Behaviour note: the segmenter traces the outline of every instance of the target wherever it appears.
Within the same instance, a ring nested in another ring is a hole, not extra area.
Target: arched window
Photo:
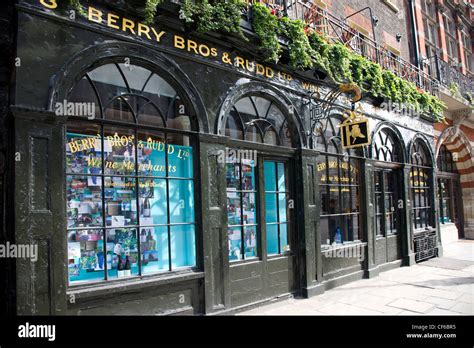
[[[430,178],[432,174],[432,164],[430,158],[429,151],[425,143],[418,139],[416,139],[412,145],[410,162],[412,166],[410,174],[412,205],[412,215],[415,229],[422,229],[433,225],[432,218],[432,203],[430,199],[430,195],[433,188],[430,184]]]
[[[373,158],[379,161],[392,162],[397,162],[399,163],[403,161],[402,150],[399,142],[392,132],[387,129],[388,128],[384,128],[377,133],[373,142]]]
[[[332,116],[320,122],[313,131],[312,147],[322,152],[318,160],[317,169],[320,187],[321,210],[320,215],[320,222],[321,244],[326,247],[330,245],[353,241],[362,239],[361,229],[360,202],[361,195],[360,159],[362,153],[360,149],[343,150],[341,146],[340,131],[339,125],[343,120],[337,116]]]
[[[292,145],[290,132],[288,128],[288,121],[279,107],[272,100],[259,96],[249,96],[239,99],[232,108],[227,116],[225,135],[235,139],[267,144],[291,147]]]
[[[69,283],[74,284],[165,272],[196,265],[195,234],[193,145],[195,140],[192,130],[192,112],[172,85],[156,73],[137,64],[109,63],[88,71],[72,89],[62,107],[70,117],[67,125],[66,154],[68,253]]]
[[[288,120],[284,112],[272,99],[259,95],[249,95],[238,100],[231,108],[226,117],[225,135],[231,138],[229,145],[233,140],[248,141],[248,149],[243,149],[240,143],[236,149],[229,149],[226,164],[228,229],[229,261],[250,260],[260,257],[259,251],[263,250],[268,256],[285,254],[290,252],[290,211],[288,205],[290,190],[288,175],[288,159],[282,159],[259,157],[264,165],[257,166],[257,152],[253,143],[262,143],[270,145],[290,147],[294,145],[288,125]],[[257,214],[260,203],[265,205],[265,214]],[[266,232],[267,239],[262,241],[261,236],[263,227]],[[263,186],[259,187],[259,177],[263,178]],[[264,243],[263,248],[259,247],[259,243]]]

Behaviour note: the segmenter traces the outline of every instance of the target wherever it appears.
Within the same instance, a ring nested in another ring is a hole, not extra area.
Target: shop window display
[[[327,118],[317,125],[313,131],[312,148],[321,151],[316,168],[320,186],[320,199],[321,203],[320,222],[321,243],[323,247],[362,240],[361,229],[360,201],[361,193],[360,161],[361,153],[356,150],[343,153],[341,145],[340,130],[337,126],[341,120],[335,116]]]
[[[227,196],[228,233],[229,260],[234,261],[259,258],[260,229],[263,225],[266,230],[267,255],[281,254],[290,251],[288,236],[290,222],[288,210],[289,191],[285,163],[274,161],[265,161],[260,173],[257,169],[256,159],[238,159],[228,158],[226,165]],[[262,96],[250,95],[241,98],[232,107],[227,116],[226,122],[225,135],[236,140],[244,140],[250,142],[289,147],[293,146],[291,135],[288,125],[288,120],[275,102]],[[265,203],[265,215],[262,222],[258,218],[258,203],[261,196]],[[265,183],[263,187],[257,188],[256,184],[262,176]]]
[[[228,233],[229,255],[229,261],[253,258],[258,257],[257,244],[257,230],[258,230],[256,205],[257,191],[255,185],[255,162],[252,160],[243,160],[239,162],[229,161],[226,165],[227,195]]]
[[[415,229],[424,229],[433,226],[430,195],[432,188],[430,184],[430,178],[432,170],[432,165],[427,147],[418,138],[413,144],[411,150],[411,162],[412,166],[410,174],[410,179],[412,203],[412,216]]]
[[[196,253],[194,199],[193,135],[171,132],[169,128],[189,130],[191,123],[185,108],[175,90],[159,76],[144,68],[134,65],[135,74],[130,74],[130,68],[119,64],[107,64],[87,73],[71,92],[70,100],[80,101],[83,94],[85,99],[96,100],[99,105],[97,119],[93,121],[73,119],[68,123],[66,137],[66,166],[69,284],[77,284],[165,272],[196,265]],[[130,126],[117,125],[113,122],[128,122]],[[142,123],[147,129],[139,127]]]

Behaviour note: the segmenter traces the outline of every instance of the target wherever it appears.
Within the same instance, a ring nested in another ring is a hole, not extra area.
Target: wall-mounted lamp
[[[379,20],[377,16],[373,16],[372,19],[373,25],[375,28],[378,24]]]
[[[397,32],[396,37],[397,42],[401,42],[402,36],[399,32],[398,34]]]

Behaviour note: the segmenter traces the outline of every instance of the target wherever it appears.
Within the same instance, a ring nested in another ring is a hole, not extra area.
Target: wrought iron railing
[[[326,10],[322,9],[311,1],[291,0],[287,1],[281,0],[248,0],[249,3],[261,2],[276,12],[294,19],[300,19],[306,22],[309,27],[322,34],[334,42],[339,42],[373,62],[378,63],[383,69],[390,70],[396,75],[415,84],[418,88],[437,95],[439,83],[449,87],[454,82],[458,84],[460,89],[472,91],[473,81],[472,76],[465,76],[445,63],[440,61],[436,67],[431,64],[424,64],[422,69],[405,60],[390,50],[350,26],[344,21],[336,17]],[[250,15],[247,10],[246,16]]]
[[[436,69],[433,70],[438,74],[437,77],[442,85],[443,85],[450,89],[454,86],[459,92],[461,96],[465,96],[466,93],[470,93],[472,95],[474,92],[474,76],[469,73],[465,75],[456,67],[442,60],[438,57],[435,58]]]

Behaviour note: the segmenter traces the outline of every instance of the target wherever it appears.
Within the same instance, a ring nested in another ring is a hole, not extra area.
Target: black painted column
[[[364,222],[366,242],[367,240],[365,272],[366,277],[371,278],[378,275],[379,271],[376,265],[376,235],[374,226],[375,220],[374,187],[374,172],[373,161],[370,159],[364,159],[361,164],[363,177],[362,178],[362,198],[361,206],[363,207],[362,212],[362,217]]]
[[[27,245],[37,247],[37,259],[35,263],[32,258],[16,258],[16,275],[17,315],[45,315],[66,314],[67,306],[66,290],[67,286],[67,254],[65,169],[64,156],[64,118],[58,118],[52,113],[39,113],[14,110],[15,136],[15,239],[16,244]]]
[[[317,160],[318,152],[302,149],[298,152],[297,169],[297,182],[302,184],[297,186],[296,207],[299,239],[298,241],[300,280],[303,297],[309,297],[320,294],[325,291],[322,283],[322,265],[321,240],[319,230],[319,218],[321,206],[318,181]]]
[[[205,275],[204,307],[207,314],[231,308],[229,303],[231,298],[229,272],[227,227],[226,202],[225,143],[225,138],[213,135],[200,135],[200,188],[202,204],[202,220],[203,264]]]
[[[403,265],[410,266],[416,263],[415,260],[414,245],[413,243],[414,229],[412,213],[411,188],[411,180],[410,176],[411,170],[411,165],[407,164],[403,164],[403,180],[404,182],[402,195],[403,203],[403,209],[400,215],[401,216],[402,236],[402,255]]]

